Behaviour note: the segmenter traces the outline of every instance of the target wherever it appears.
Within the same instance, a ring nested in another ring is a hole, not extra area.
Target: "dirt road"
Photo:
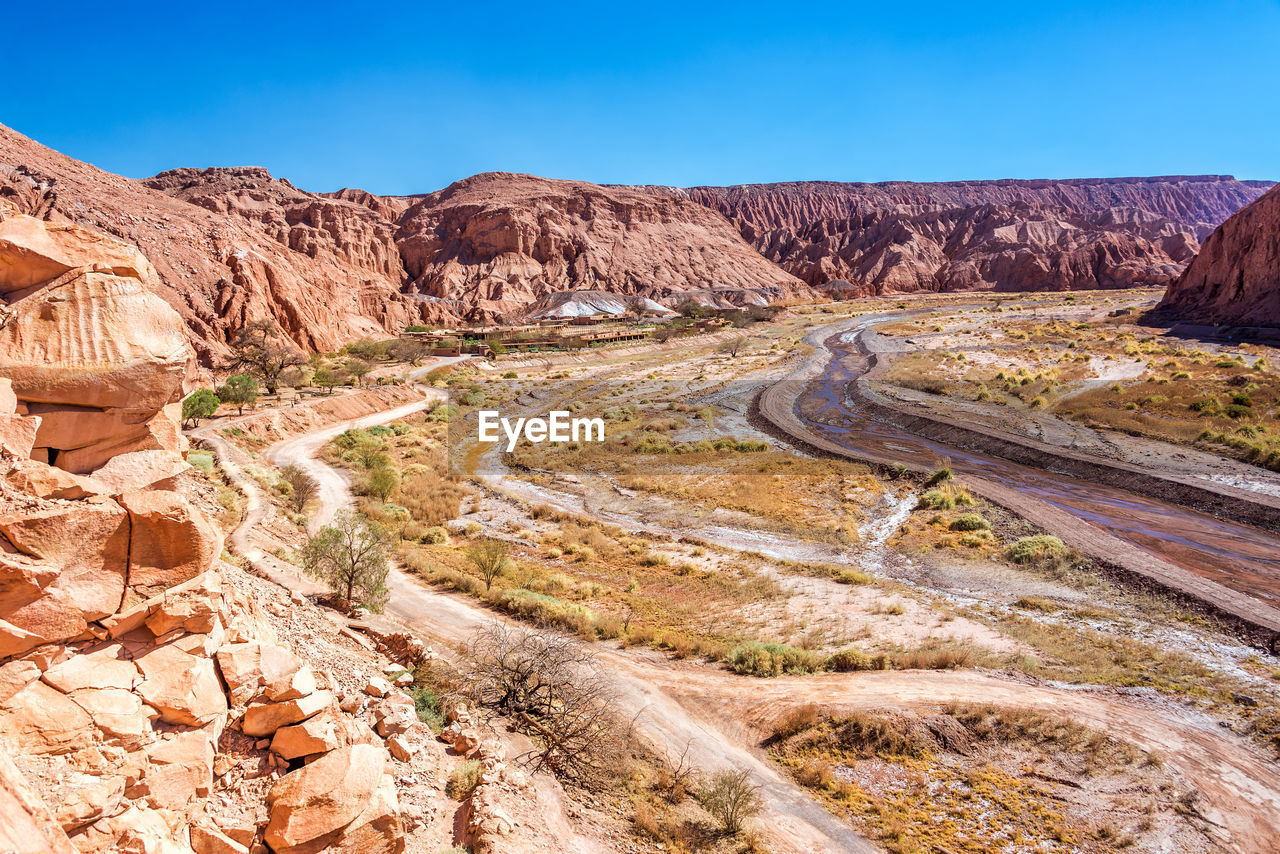
[[[790,852],[871,852],[879,849],[834,817],[771,764],[756,746],[759,737],[751,725],[763,726],[790,707],[812,701],[838,709],[884,709],[933,706],[951,700],[1027,706],[1071,717],[1161,754],[1166,763],[1202,792],[1197,808],[1212,825],[1212,836],[1227,850],[1249,854],[1270,849],[1280,829],[1280,768],[1259,750],[1206,717],[1175,704],[1107,691],[1024,684],[972,672],[903,672],[839,674],[769,680],[740,677],[716,668],[670,660],[648,649],[621,650],[601,643],[594,648],[628,709],[644,710],[636,725],[657,748],[676,756],[684,751],[703,771],[729,767],[746,768],[763,791],[769,809],[762,822],[774,850]],[[390,613],[427,639],[450,645],[466,640],[477,628],[502,618],[468,600],[426,588],[398,572],[392,572]],[[278,465],[297,464],[321,481],[323,510],[316,514],[318,524],[351,501],[343,475],[312,456],[326,441],[348,428],[395,420],[429,404],[425,401],[327,428],[267,448],[266,456]],[[235,450],[227,442],[209,439],[225,470],[250,495],[249,507],[262,509],[266,499],[254,480],[236,476]],[[252,509],[231,545],[252,547],[252,520],[262,514]]]

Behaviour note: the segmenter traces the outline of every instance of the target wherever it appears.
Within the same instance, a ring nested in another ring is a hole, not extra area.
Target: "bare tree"
[[[285,338],[270,320],[259,320],[251,322],[240,331],[232,343],[235,354],[228,368],[247,370],[259,378],[270,394],[276,394],[281,375],[287,368],[307,362],[300,350]]]
[[[751,340],[750,336],[738,336],[722,342],[717,349],[733,358],[737,357],[741,351],[747,347]]]
[[[761,808],[759,788],[750,782],[747,770],[724,770],[712,776],[709,787],[702,793],[702,803],[709,813],[719,821],[726,834],[735,835],[741,831],[746,820],[758,814]]]
[[[362,606],[376,612],[381,610],[388,597],[386,582],[389,572],[389,537],[384,530],[349,512],[343,512],[336,517],[333,524],[325,527],[309,539],[302,551],[303,566],[307,573],[326,582],[349,604]]]
[[[316,497],[319,491],[319,485],[317,481],[296,465],[287,465],[281,472],[283,478],[291,487],[289,499],[291,505],[296,512],[302,512],[309,501]]]
[[[468,693],[477,705],[508,717],[518,730],[532,737],[537,746],[520,758],[532,771],[549,770],[566,779],[587,786],[597,785],[620,772],[629,735],[617,715],[617,697],[593,656],[582,644],[557,634],[494,623],[478,632],[468,650]]]
[[[509,562],[509,545],[504,541],[492,538],[486,538],[470,546],[466,551],[466,556],[479,570],[486,584],[486,590],[490,589],[494,580],[503,573]]]

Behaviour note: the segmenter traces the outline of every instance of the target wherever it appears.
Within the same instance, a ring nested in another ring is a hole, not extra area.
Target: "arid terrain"
[[[616,187],[490,172],[419,197],[307,192],[258,168],[171,170],[141,182],[113,176],[0,129],[0,607],[0,851],[27,854],[431,854],[555,852],[970,852],[1270,852],[1280,831],[1280,350],[1264,328],[1277,325],[1276,189],[1223,177],[933,184],[793,184],[714,188]],[[483,441],[479,425],[493,411],[507,419],[584,418],[584,436]]]

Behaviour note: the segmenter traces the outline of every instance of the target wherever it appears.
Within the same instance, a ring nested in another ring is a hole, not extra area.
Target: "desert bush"
[[[296,465],[289,465],[281,470],[281,476],[290,487],[289,498],[289,504],[295,512],[302,513],[307,503],[316,497],[319,491],[319,485],[317,481]]]
[[[336,517],[332,525],[326,526],[308,540],[302,551],[303,566],[307,573],[324,581],[348,603],[364,607],[376,612],[381,610],[389,595],[386,583],[389,571],[389,539],[384,529],[348,512],[343,512]]]
[[[466,760],[457,766],[450,775],[446,787],[446,795],[456,800],[463,800],[470,796],[479,783],[481,771],[481,766],[478,760]]]
[[[493,581],[504,572],[509,565],[509,544],[504,541],[491,538],[487,538],[474,543],[466,549],[466,557],[479,571],[486,585],[486,590],[492,587]]]
[[[785,739],[793,736],[816,725],[819,720],[819,711],[817,705],[810,703],[795,708],[786,713],[773,724],[773,738],[778,739]]]
[[[991,527],[989,522],[979,514],[975,513],[963,513],[956,517],[949,525],[950,530],[957,531],[971,531],[986,530]]]
[[[700,799],[704,807],[720,824],[726,834],[735,835],[742,831],[745,822],[759,813],[762,805],[758,787],[751,783],[749,774],[745,770],[733,771],[719,771],[711,777],[708,787],[702,793]]]
[[[736,647],[729,652],[726,661],[732,671],[739,674],[763,677],[774,677],[782,675],[800,675],[812,673],[820,669],[822,663],[820,658],[812,652],[778,643],[765,643],[753,641]]]
[[[825,663],[825,669],[835,672],[851,672],[875,669],[873,658],[856,649],[849,648],[830,654]]]
[[[1042,534],[1022,537],[1008,547],[1007,556],[1012,562],[1020,564],[1037,565],[1055,564],[1061,562],[1067,555],[1066,547],[1060,539],[1054,536]]]

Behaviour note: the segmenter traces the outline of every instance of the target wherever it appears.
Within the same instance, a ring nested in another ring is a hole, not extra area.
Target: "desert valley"
[[[1280,186],[1222,175],[913,183],[796,182],[719,187],[619,186],[489,171],[419,195],[307,191],[259,167],[174,169],[140,180],[114,175],[0,125],[0,852],[219,854],[594,852],[1271,852],[1280,833]],[[599,437],[481,441],[484,412],[525,419],[563,412],[601,425]]]

